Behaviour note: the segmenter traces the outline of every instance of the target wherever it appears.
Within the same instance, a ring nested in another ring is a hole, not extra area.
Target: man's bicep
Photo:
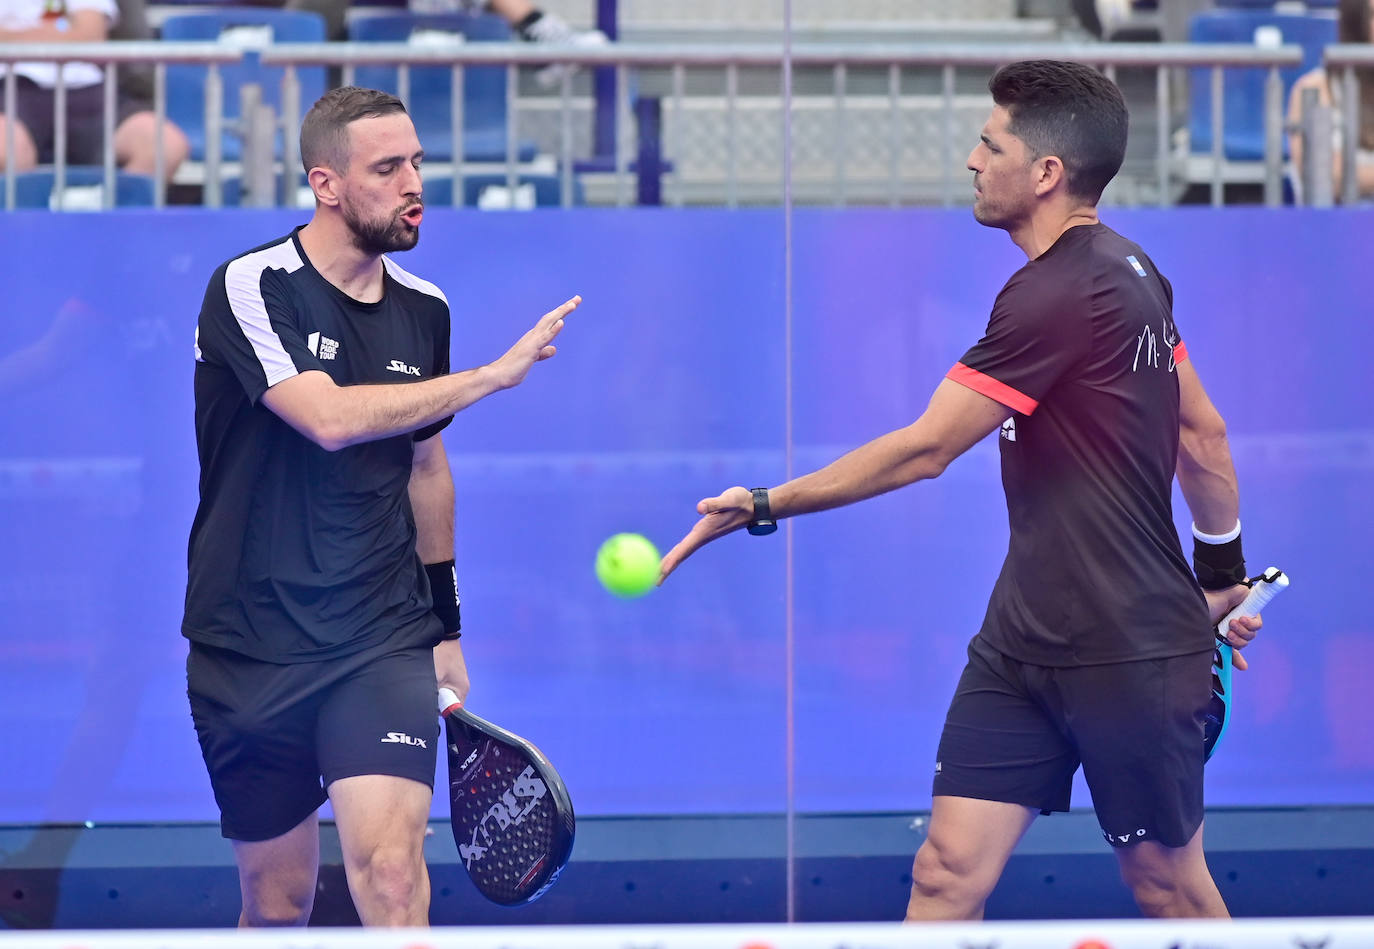
[[[1013,413],[1013,408],[993,398],[950,378],[945,378],[937,387],[926,410],[915,425],[921,428],[923,439],[928,439],[937,446],[938,453],[946,464],[1000,427]]]
[[[1180,427],[1182,431],[1201,431],[1222,424],[1220,416],[1205,390],[1191,359],[1185,359],[1175,365],[1179,384],[1179,397]]]

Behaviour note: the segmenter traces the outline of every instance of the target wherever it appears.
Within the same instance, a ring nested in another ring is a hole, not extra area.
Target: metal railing
[[[1265,48],[1237,45],[1123,44],[1020,44],[885,46],[793,45],[790,60],[794,68],[829,67],[832,71],[840,133],[833,138],[838,201],[844,202],[846,147],[843,120],[847,73],[851,67],[886,67],[894,128],[903,69],[939,68],[945,131],[943,172],[948,175],[955,158],[972,142],[956,142],[951,132],[957,69],[973,67],[991,68],[1020,59],[1054,58],[1099,66],[1112,78],[1119,67],[1155,67],[1158,204],[1168,206],[1172,113],[1169,68],[1198,67],[1210,69],[1212,128],[1212,204],[1223,204],[1225,68],[1266,69],[1264,187],[1265,203],[1275,207],[1281,202],[1283,89],[1279,69],[1301,65],[1303,51],[1294,45]],[[453,154],[462,155],[461,71],[464,66],[506,65],[512,91],[518,66],[559,62],[616,68],[621,123],[629,117],[629,71],[669,70],[668,83],[657,88],[672,99],[671,115],[682,117],[686,68],[722,68],[726,75],[728,167],[737,167],[739,70],[750,67],[782,67],[783,50],[776,46],[650,46],[623,44],[602,48],[553,50],[523,44],[457,44],[451,49],[419,49],[403,44],[286,44],[263,50],[263,61],[291,68],[304,65],[342,65],[346,77],[359,65],[398,65],[404,91],[409,67],[448,64],[454,69]],[[628,204],[628,135],[621,134],[614,159],[615,205]],[[515,154],[518,135],[513,101],[507,99],[507,182],[516,181]],[[572,139],[565,123],[559,150],[564,203],[568,202]],[[900,141],[890,141],[888,204],[898,204]],[[727,183],[726,204],[734,207],[737,200],[733,173]],[[942,203],[951,203],[952,180],[945,179]],[[570,90],[565,74],[561,91],[565,104]],[[640,92],[655,88],[641,79]]]
[[[939,203],[954,204],[959,160],[973,142],[955,134],[956,93],[968,70],[988,70],[1019,59],[1049,58],[1093,64],[1115,79],[1118,69],[1154,68],[1155,204],[1172,204],[1172,183],[1178,164],[1174,143],[1173,73],[1184,68],[1210,70],[1211,131],[1210,178],[1212,204],[1221,206],[1228,162],[1225,152],[1225,69],[1265,70],[1263,188],[1266,205],[1281,203],[1283,86],[1278,70],[1302,63],[1300,47],[1194,44],[988,44],[854,45],[804,44],[791,47],[792,68],[830,74],[832,204],[849,202],[855,153],[850,135],[854,79],[861,72],[885,74],[887,122],[885,183],[881,203],[903,204],[903,141],[898,122],[907,100],[902,87],[915,75],[936,77],[931,102],[939,119]],[[560,48],[522,44],[456,42],[450,46],[356,43],[270,45],[259,50],[262,64],[284,67],[281,125],[295,130],[308,103],[302,103],[297,69],[308,66],[341,66],[346,83],[360,66],[397,67],[400,97],[407,99],[411,68],[445,66],[452,70],[451,121],[455,204],[462,202],[464,126],[463,75],[468,66],[503,66],[508,70],[504,178],[512,188],[520,177],[518,83],[521,68],[556,63],[615,69],[619,136],[607,168],[613,182],[611,204],[628,206],[634,149],[631,94],[666,101],[666,155],[671,163],[687,110],[688,71],[717,70],[724,72],[725,172],[723,204],[740,204],[741,75],[759,68],[783,70],[782,45],[699,46],[624,44],[587,48]],[[210,90],[219,88],[215,65],[239,60],[241,52],[214,44],[110,43],[84,45],[0,46],[0,62],[35,61],[156,64],[156,107],[159,123],[165,121],[165,65],[176,61],[208,65],[205,181],[217,199],[222,102]],[[571,204],[575,158],[571,117],[572,77],[565,71],[557,93],[561,120],[556,150],[562,203]],[[287,133],[284,156],[268,156],[285,180],[284,194],[295,195],[300,176],[297,135]],[[113,69],[106,68],[106,179],[112,180]],[[780,83],[766,98],[779,109],[788,98]],[[6,207],[13,207],[13,174],[6,171]],[[13,73],[6,91],[6,114],[13,114]],[[157,204],[163,203],[163,186],[159,182]],[[245,153],[245,164],[262,159]]]
[[[1351,206],[1360,200],[1357,168],[1360,132],[1360,92],[1356,69],[1374,67],[1374,44],[1335,44],[1325,48],[1323,61],[1334,83],[1338,71],[1340,81],[1339,110],[1334,116],[1326,115],[1312,99],[1303,110],[1305,129],[1304,167],[1301,171],[1303,179],[1311,185],[1310,193],[1317,199],[1308,202],[1318,206],[1326,204],[1333,191],[1333,171],[1330,152],[1330,121],[1339,122],[1342,131],[1341,152],[1342,163],[1341,202]]]
[[[223,106],[218,66],[242,60],[243,52],[212,43],[126,42],[51,44],[0,44],[0,62],[9,66],[4,79],[4,115],[8,118],[17,114],[17,75],[13,68],[16,63],[43,62],[58,64],[54,96],[54,190],[60,194],[65,188],[67,128],[65,63],[91,63],[103,67],[103,208],[113,207],[116,175],[114,142],[119,64],[153,65],[155,132],[159,145],[155,153],[154,202],[159,208],[166,202],[165,154],[161,145],[166,127],[167,78],[166,67],[171,64],[190,64],[207,66],[205,109],[208,150],[213,146],[213,154],[207,152],[207,164],[218,175],[219,147]],[[8,120],[5,129],[4,207],[14,209],[16,183],[14,166],[15,126]]]

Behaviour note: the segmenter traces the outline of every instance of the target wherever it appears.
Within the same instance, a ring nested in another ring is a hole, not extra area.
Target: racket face
[[[553,884],[571,854],[575,823],[571,802],[560,778],[537,748],[461,709],[445,715],[449,762],[451,823],[460,859],[478,890],[492,901],[506,906],[532,902]]]

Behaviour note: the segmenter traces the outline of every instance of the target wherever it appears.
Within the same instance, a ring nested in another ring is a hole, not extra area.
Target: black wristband
[[[1205,590],[1217,590],[1248,582],[1241,538],[1238,533],[1235,538],[1220,544],[1212,544],[1194,536],[1193,567],[1200,586]]]
[[[747,529],[751,535],[760,536],[771,534],[777,530],[776,520],[772,517],[767,488],[755,488],[751,490],[753,501],[754,515],[748,524]]]
[[[457,587],[455,561],[451,560],[440,563],[424,565],[431,592],[432,602],[432,611],[439,619],[443,625],[443,639],[448,640],[458,639],[461,635],[460,600]]]

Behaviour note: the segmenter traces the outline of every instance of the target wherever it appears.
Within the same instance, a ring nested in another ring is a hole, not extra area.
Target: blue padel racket
[[[1232,693],[1233,649],[1224,639],[1231,621],[1239,616],[1254,615],[1289,585],[1289,578],[1277,568],[1271,566],[1261,575],[1251,580],[1251,589],[1243,601],[1229,612],[1217,625],[1212,668],[1212,694],[1204,724],[1205,760],[1209,760],[1225,733],[1229,724]]]
[[[439,689],[439,705],[446,731],[452,829],[461,861],[478,891],[498,905],[517,905],[532,902],[552,886],[571,855],[576,821],[568,790],[548,759],[531,743],[466,711],[454,691]]]

